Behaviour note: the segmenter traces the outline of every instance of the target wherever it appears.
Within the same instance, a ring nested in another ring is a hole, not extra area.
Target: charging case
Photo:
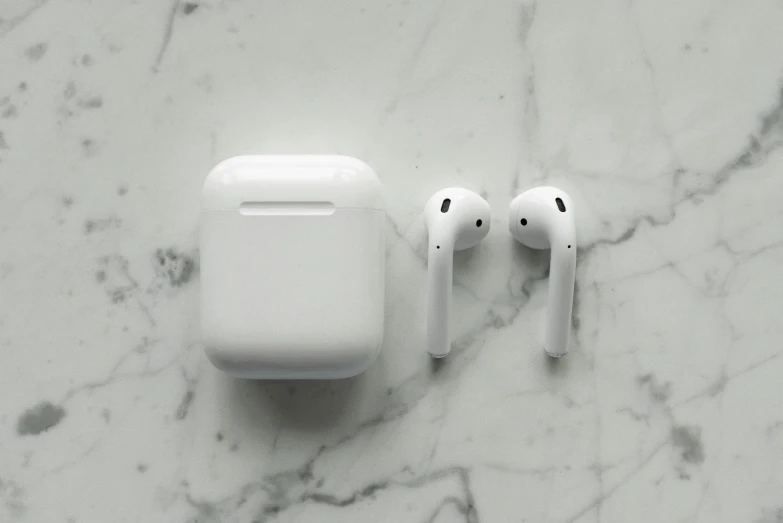
[[[340,378],[356,375],[368,368],[379,353],[383,336],[384,306],[385,213],[382,204],[381,185],[375,172],[365,163],[347,156],[278,156],[257,155],[229,158],[215,167],[204,182],[200,232],[202,337],[208,359],[219,369],[241,378]]]

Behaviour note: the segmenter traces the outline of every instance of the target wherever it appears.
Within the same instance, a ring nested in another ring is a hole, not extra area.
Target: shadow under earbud
[[[440,358],[436,358],[430,357],[429,367],[431,374],[438,374],[445,371],[444,370],[447,366],[447,361],[448,356]]]
[[[544,365],[546,372],[549,376],[557,378],[567,375],[569,371],[569,360],[567,355],[558,358],[550,356],[542,349],[541,352],[541,357],[545,359]]]

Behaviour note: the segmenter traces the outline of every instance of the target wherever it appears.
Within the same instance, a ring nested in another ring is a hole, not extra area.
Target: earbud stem
[[[446,356],[450,349],[450,310],[452,289],[453,258],[455,239],[453,231],[449,231],[441,226],[430,232],[429,240],[428,263],[427,322],[427,351],[435,358],[441,358]]]
[[[545,351],[552,357],[563,357],[568,351],[574,291],[576,256],[576,248],[573,231],[565,231],[571,234],[555,235],[560,237],[553,238],[551,254],[546,326],[544,342]]]

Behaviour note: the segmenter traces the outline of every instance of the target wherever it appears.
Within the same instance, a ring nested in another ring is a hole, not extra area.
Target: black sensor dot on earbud
[[[481,227],[482,223],[482,221],[480,218],[478,221],[477,219],[476,225],[477,227]]]
[[[571,247],[571,245],[568,245],[569,250]]]
[[[439,247],[441,246],[436,246],[437,249],[441,248]]]
[[[557,197],[555,200],[559,210],[562,212],[566,212],[566,208],[561,198]]]
[[[527,223],[527,220],[523,218],[522,220],[521,218],[521,223],[524,227]]]
[[[446,213],[449,209],[451,203],[450,199],[447,198],[443,200],[441,207],[441,211],[442,213]]]

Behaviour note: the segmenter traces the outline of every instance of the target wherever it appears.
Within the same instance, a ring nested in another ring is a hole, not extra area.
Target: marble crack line
[[[607,491],[596,498],[582,509],[573,515],[563,520],[563,523],[573,523],[591,510],[599,508],[617,492],[621,488],[627,484],[645,468],[661,450],[665,448],[669,441],[668,437],[653,448],[644,458],[639,465],[628,473],[616,484]]]
[[[756,133],[750,136],[745,147],[714,174],[712,183],[704,187],[684,191],[682,197],[675,205],[702,196],[711,196],[716,194],[734,175],[747,169],[756,167],[764,163],[770,153],[778,148],[783,144],[780,135],[783,130],[783,87],[781,87],[777,103],[768,111],[760,117],[759,127]]]
[[[186,385],[186,390],[175,413],[175,419],[180,421],[186,418],[192,405],[193,401],[195,398],[195,392],[198,381],[198,375],[192,378],[188,376],[183,366],[181,369],[181,373]]]
[[[52,0],[38,0],[34,5],[19,15],[11,18],[5,21],[5,26],[0,28],[0,38],[3,38],[9,34],[15,29],[20,26],[39,10],[48,4]]]
[[[176,358],[160,368],[147,372],[132,373],[120,375],[111,375],[106,379],[84,384],[69,390],[60,404],[65,404],[71,399],[80,393],[86,391],[93,391],[110,385],[115,382],[128,377],[149,377],[156,376],[172,366],[180,358]],[[105,434],[89,445],[79,456],[48,471],[43,474],[39,481],[33,484],[37,484],[45,480],[50,479],[51,475],[57,474],[71,468],[101,448],[106,438]],[[115,365],[110,374],[115,372],[127,358],[129,354],[137,351],[138,347],[127,354]],[[151,342],[148,346],[157,342]]]
[[[378,130],[383,128],[389,115],[395,112],[399,104],[403,97],[403,89],[419,63],[424,51],[428,45],[435,30],[443,18],[442,13],[446,0],[440,0],[440,1],[428,20],[421,37],[413,50],[407,63],[402,69],[397,76],[399,80],[393,95],[386,104],[378,125]]]
[[[88,446],[79,456],[51,470],[42,477],[42,479],[50,479],[50,475],[56,474],[68,469],[77,464],[92,454],[100,448],[105,438],[101,437]]]
[[[524,5],[520,6],[520,14],[518,20],[519,27],[518,32],[520,42],[525,46],[527,45],[527,41],[531,30],[536,21],[536,17],[538,6],[538,2],[534,2],[529,5]]]
[[[491,330],[499,330],[513,324],[514,320],[518,317],[524,307],[520,306],[515,312],[510,320],[506,321],[499,315],[490,308],[485,314],[485,321],[481,324],[469,330],[460,336],[456,337],[452,343],[450,354],[452,354],[451,361],[460,361],[460,369],[469,363],[474,361],[475,357],[468,359],[458,359],[459,356],[463,356],[487,334]],[[482,342],[479,347],[484,344]]]
[[[468,512],[468,508],[462,500],[454,496],[448,496],[441,501],[441,502],[432,512],[430,516],[424,520],[427,523],[433,523],[444,509],[453,505],[460,514],[467,516]]]
[[[768,138],[774,135],[774,131],[783,128],[783,92],[781,89],[781,98],[774,108],[761,118],[760,128],[756,135],[751,136],[745,148],[712,175],[711,182],[702,187],[687,190],[669,206],[668,215],[663,218],[656,218],[650,214],[634,217],[629,219],[630,224],[624,231],[614,238],[605,238],[596,240],[586,245],[578,247],[578,259],[587,259],[593,251],[602,246],[616,246],[631,240],[638,231],[639,226],[646,223],[652,227],[660,227],[669,225],[676,219],[678,206],[686,202],[694,202],[696,198],[715,195],[737,174],[747,169],[755,167],[764,162],[769,154],[783,144],[783,140],[773,140],[769,142]],[[674,177],[675,184],[679,177],[676,170]]]
[[[117,293],[131,293],[139,309],[152,327],[156,327],[157,323],[150,311],[149,307],[138,293],[133,291],[139,291],[141,287],[137,279],[131,274],[128,260],[124,257],[117,255],[111,255],[100,258],[103,262],[114,261],[117,265],[117,270],[127,281],[127,285],[116,286],[109,291],[112,297]]]
[[[659,84],[657,73],[650,57],[647,44],[645,40],[641,25],[639,18],[635,12],[634,5],[632,1],[627,4],[628,11],[628,15],[634,28],[638,48],[643,62],[646,67],[649,74],[652,101],[654,108],[654,122],[660,135],[665,142],[674,160],[676,166],[681,169],[683,164],[675,145],[671,135],[667,129],[661,116],[661,109],[662,105],[659,93]]]
[[[476,302],[484,303],[488,306],[484,313],[484,322],[452,340],[452,354],[461,354],[467,351],[482,335],[491,330],[500,330],[512,326],[530,301],[537,285],[549,278],[548,271],[546,273],[526,278],[520,286],[521,292],[519,296],[515,295],[511,276],[507,281],[504,291],[490,298],[482,298],[471,288],[455,280],[453,284],[455,289],[460,289]],[[507,307],[511,309],[510,315],[499,314],[494,307]]]
[[[603,433],[603,424],[604,420],[600,408],[594,408],[595,415],[594,419],[596,435],[595,455],[596,465],[600,466],[602,461]],[[606,489],[603,472],[598,468],[595,469],[595,476],[599,493],[598,501],[606,498]],[[591,372],[593,379],[593,392],[597,406],[600,404],[599,399],[600,390],[598,382],[599,379],[595,361],[593,359]],[[595,506],[597,515],[596,519],[601,522],[603,504],[598,502]]]
[[[321,446],[313,458],[308,461],[310,468],[315,460],[325,453],[334,450],[351,441],[367,430],[404,418],[419,402],[427,393],[427,385],[430,381],[421,373],[415,373],[396,386],[387,389],[387,397],[391,398],[390,403],[386,405],[375,415],[359,424],[349,433],[330,444]]]
[[[669,215],[661,219],[657,218],[652,215],[643,215],[631,219],[630,224],[625,230],[614,238],[605,238],[599,239],[582,246],[577,245],[577,262],[587,260],[593,252],[600,247],[605,246],[611,247],[619,245],[631,240],[635,236],[638,231],[640,226],[646,223],[653,228],[658,227],[666,226],[673,222],[676,216],[676,206],[670,209]]]
[[[615,278],[595,281],[596,284],[604,286],[609,285],[614,285],[659,273],[666,270],[672,271],[706,298],[711,298],[715,297],[722,298],[726,296],[725,285],[732,275],[746,263],[769,252],[776,251],[783,247],[783,241],[776,241],[754,250],[744,251],[735,250],[724,240],[720,240],[701,251],[681,258],[671,259],[652,268],[645,270],[628,274]],[[719,286],[719,291],[711,291],[707,289],[702,289],[699,285],[688,278],[678,267],[684,263],[695,260],[703,256],[712,254],[722,249],[735,259],[731,269],[721,278],[722,282]],[[665,256],[657,248],[656,250],[665,258]]]
[[[465,523],[478,523],[479,519],[474,496],[470,485],[469,468],[454,466],[437,470],[406,481],[387,479],[373,482],[344,497],[340,497],[322,492],[306,492],[294,500],[282,504],[278,503],[265,504],[260,515],[259,522],[266,522],[273,517],[278,517],[281,513],[297,506],[311,503],[339,508],[349,507],[367,499],[372,499],[380,492],[396,488],[415,489],[456,477],[459,482],[461,490],[461,497],[447,496],[439,505],[426,521],[433,521],[444,505],[453,504],[464,518]],[[449,499],[458,500],[456,504]]]
[[[406,236],[407,231],[404,231],[397,221],[387,214],[387,220],[390,225],[392,232],[398,239],[398,243],[402,243],[407,246],[412,254],[426,265],[427,260],[426,255],[421,252],[422,251],[421,244],[418,246],[414,245]]]
[[[783,356],[783,352],[773,354],[765,358],[758,362],[751,365],[744,369],[730,375],[723,374],[707,387],[693,395],[683,399],[672,405],[672,409],[686,405],[706,396],[714,396],[723,391],[730,382],[742,376],[754,371]]]
[[[411,468],[407,466],[391,475],[388,479],[376,481],[356,490],[352,493],[342,497],[322,492],[310,490],[312,485],[320,486],[321,481],[317,481],[314,472],[315,462],[327,452],[355,437],[358,431],[330,446],[323,446],[299,468],[286,470],[267,476],[263,480],[245,485],[236,494],[213,502],[194,499],[189,491],[187,482],[183,483],[185,490],[184,496],[187,503],[203,513],[216,514],[224,510],[231,510],[247,502],[249,498],[264,492],[276,501],[263,503],[257,520],[264,523],[297,506],[310,503],[343,508],[373,497],[379,492],[395,488],[419,488],[435,482],[454,477],[459,478],[463,499],[458,509],[464,516],[466,522],[475,523],[479,521],[474,499],[469,480],[469,469],[457,466],[436,470],[427,474],[404,481],[392,479],[401,474],[412,474]],[[306,491],[292,499],[288,495],[299,485]]]
[[[51,480],[53,476],[57,475],[62,472],[69,469],[81,462],[86,458],[101,448],[106,437],[105,434],[94,441],[83,451],[79,455],[73,459],[47,471],[43,471],[37,479],[28,484],[28,487],[35,487],[41,484],[42,482]]]
[[[728,280],[742,265],[768,253],[776,251],[783,247],[783,241],[776,241],[754,249],[745,251],[733,249],[725,240],[721,240],[713,247],[716,249],[723,249],[735,259],[735,264],[730,270],[724,278],[724,282]]]
[[[175,365],[183,358],[187,351],[181,351],[174,357],[159,366],[151,368],[149,364],[149,355],[147,354],[147,362],[142,370],[137,371],[120,373],[118,371],[129,358],[136,354],[142,353],[150,346],[158,341],[153,341],[136,347],[128,352],[116,362],[105,378],[84,383],[67,390],[60,404],[65,404],[78,395],[85,392],[93,392],[109,386],[124,379],[141,378],[150,378],[158,375]]]
[[[480,467],[489,470],[513,476],[524,477],[532,477],[543,480],[558,472],[562,472],[571,470],[571,467],[558,467],[554,466],[535,468],[521,468],[513,467],[503,463],[489,463],[477,465],[476,468]]]
[[[513,325],[519,316],[528,304],[534,292],[534,286],[548,278],[547,274],[526,279],[521,286],[522,291],[521,298],[514,297],[510,300],[500,300],[507,295],[503,292],[487,302],[491,306],[486,310],[484,321],[479,325],[467,331],[453,340],[450,354],[454,355],[449,363],[456,361],[460,362],[459,368],[463,368],[467,364],[471,362],[476,358],[464,359],[457,358],[468,353],[470,348],[490,331],[499,331]],[[495,311],[494,306],[510,307],[512,311],[510,316],[506,317]],[[511,292],[510,280],[505,287]],[[476,301],[485,301],[475,296]]]
[[[417,405],[420,399],[426,395],[425,379],[422,374],[418,373],[408,378],[397,386],[388,390],[387,395],[393,397],[401,395],[402,399],[393,401],[373,417],[361,423],[350,432],[331,444],[323,445],[299,467],[285,470],[266,476],[262,481],[249,484],[242,488],[238,498],[245,499],[256,491],[261,490],[274,492],[277,485],[283,484],[290,485],[291,483],[303,485],[309,484],[314,478],[314,470],[316,462],[324,455],[339,448],[358,437],[366,431],[403,418]],[[414,397],[410,397],[405,391],[410,388],[414,388]],[[217,503],[227,503],[233,496]]]
[[[161,64],[164,58],[172,37],[174,28],[175,18],[178,12],[182,0],[173,0],[172,5],[167,18],[162,41],[153,68],[152,68],[155,73],[159,72]]]

